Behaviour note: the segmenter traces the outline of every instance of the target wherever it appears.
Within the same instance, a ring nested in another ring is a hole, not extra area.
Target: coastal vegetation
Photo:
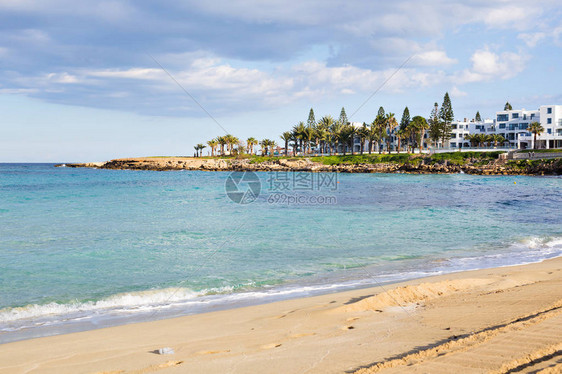
[[[277,155],[281,156],[324,156],[356,154],[383,154],[407,152],[412,154],[417,150],[421,153],[430,142],[435,147],[446,147],[450,139],[454,114],[449,94],[445,93],[441,107],[436,103],[427,119],[419,114],[411,118],[409,108],[405,106],[400,122],[394,113],[388,112],[381,106],[371,123],[351,123],[343,106],[337,119],[325,114],[318,121],[311,107],[306,123],[302,120],[280,135],[278,145],[276,141],[271,139],[258,140],[252,137],[242,140],[230,134],[218,137],[207,141],[211,156],[223,156],[256,155],[258,148],[263,156]],[[504,143],[504,138],[485,138],[479,137],[469,140],[478,145]],[[201,151],[207,146],[199,143],[195,148],[195,157],[202,157]],[[395,140],[397,147],[391,147]],[[359,144],[355,143],[358,138]]]

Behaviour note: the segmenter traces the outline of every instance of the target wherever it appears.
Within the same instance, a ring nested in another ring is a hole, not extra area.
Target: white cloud
[[[536,21],[542,11],[541,7],[531,2],[515,6],[509,5],[504,2],[505,6],[498,6],[497,8],[489,10],[485,16],[485,21],[489,26],[502,28],[509,27],[516,29],[526,29],[529,27],[530,21]]]
[[[538,32],[534,33],[522,33],[518,35],[518,38],[522,40],[528,47],[533,48],[536,46],[539,41],[543,40],[546,36],[547,35],[543,32]]]
[[[85,74],[93,77],[110,78],[138,79],[145,80],[160,79],[165,76],[165,72],[160,69],[148,68],[131,68],[126,70],[114,69],[110,69],[97,71],[93,71],[85,72]]]
[[[78,77],[74,75],[69,74],[65,72],[61,73],[51,73],[47,74],[45,78],[50,82],[67,84],[78,83],[79,81]]]
[[[459,89],[455,86],[450,91],[452,97],[462,97],[467,96],[467,93]]]
[[[529,57],[524,54],[519,54],[511,52],[506,52],[499,54],[494,53],[487,48],[475,51],[471,58],[472,67],[461,72],[456,79],[458,83],[463,83],[494,80],[499,79],[508,79],[514,77],[524,70]]]
[[[422,66],[442,66],[451,65],[459,62],[455,59],[448,57],[445,51],[439,50],[433,50],[431,51],[423,52],[418,54],[413,58],[414,62]]]

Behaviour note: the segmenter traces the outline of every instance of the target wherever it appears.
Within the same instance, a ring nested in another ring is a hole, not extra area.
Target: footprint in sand
[[[280,343],[270,343],[272,344],[267,344],[260,347],[262,349],[269,349],[276,348],[282,346],[282,344]]]
[[[199,351],[194,354],[199,355],[210,355],[222,353],[227,353],[231,351],[229,350],[208,350],[206,351]]]
[[[298,333],[300,334],[295,334],[289,335],[289,338],[298,338],[308,336],[312,336],[317,334],[315,333]]]

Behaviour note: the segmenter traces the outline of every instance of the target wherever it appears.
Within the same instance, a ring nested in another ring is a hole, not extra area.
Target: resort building
[[[466,117],[463,121],[454,121],[451,125],[452,129],[451,134],[450,148],[471,147],[470,142],[466,139],[466,135],[481,134],[489,135],[496,134],[500,135],[506,139],[509,147],[523,149],[534,148],[534,135],[527,130],[530,124],[534,122],[539,122],[544,129],[544,133],[537,135],[537,148],[562,148],[562,105],[543,105],[537,110],[505,110],[496,112],[496,116],[494,120],[488,119],[478,122],[474,120],[467,121]]]
[[[466,149],[474,146],[469,140],[468,135],[480,134],[487,135],[501,135],[507,141],[496,146],[523,149],[534,149],[534,135],[527,130],[531,123],[539,122],[545,131],[536,137],[538,149],[562,148],[562,105],[543,105],[537,110],[528,110],[522,109],[497,111],[494,119],[487,119],[480,121],[473,119],[454,120],[451,124],[451,135],[449,140],[443,145],[440,140],[436,145],[429,138],[429,131],[425,131],[423,141],[423,149]],[[338,143],[336,152],[359,153],[361,149],[361,140],[359,136],[355,136],[351,147],[345,144]],[[398,141],[396,135],[397,127],[390,134],[390,151],[396,151],[398,147]],[[372,148],[372,152],[378,152],[379,144],[385,152],[388,146],[387,138]],[[363,127],[363,122],[349,122],[358,130]],[[363,151],[368,152],[368,141],[364,139]],[[315,146],[313,152],[320,152],[319,146]]]

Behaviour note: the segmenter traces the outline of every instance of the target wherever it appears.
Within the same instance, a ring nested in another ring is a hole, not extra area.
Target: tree
[[[203,144],[200,143],[195,146],[194,147],[195,151],[196,149],[196,157],[200,157],[201,156],[200,152],[205,148],[207,147]]]
[[[410,115],[408,107],[405,107],[401,120],[400,125],[400,130],[405,130],[406,128],[409,124],[411,120],[410,117]]]
[[[215,139],[213,139],[207,142],[207,143],[211,149],[211,156],[214,157],[215,155],[215,150],[218,144],[219,144],[217,140]]]
[[[381,106],[380,105],[377,115],[377,117],[384,117],[385,115],[385,111],[383,107]]]
[[[343,153],[344,157],[346,155],[346,151],[348,147],[351,148],[351,152],[353,155],[353,141],[356,133],[356,129],[353,125],[349,124],[345,125],[345,127],[344,125],[339,133],[339,139],[342,144]]]
[[[341,133],[343,128],[343,126],[339,121],[335,121],[334,123],[333,121],[331,128],[330,127],[331,137],[333,141],[334,151],[335,154],[339,153],[338,152],[338,147],[339,141],[341,137]]]
[[[394,113],[389,112],[385,117],[385,123],[387,131],[387,137],[386,135],[387,143],[387,150],[389,154],[390,152],[390,144],[392,139],[392,135],[394,130],[398,125],[398,123],[395,117]]]
[[[533,149],[537,149],[537,135],[541,136],[540,135],[544,132],[544,129],[539,122],[534,122],[530,124],[527,130],[530,132],[534,134],[534,145]]]
[[[325,153],[325,144],[329,137],[329,127],[322,123],[318,123],[314,128],[314,133],[315,143],[318,147],[319,153]]]
[[[412,120],[410,124],[409,129],[411,126],[414,140],[415,140],[421,153],[423,149],[423,140],[425,131],[430,128],[430,126],[425,118],[421,116],[415,116]],[[414,148],[412,145],[412,150]]]
[[[340,113],[339,122],[343,125],[347,125],[348,121],[349,123],[345,110],[343,106]]]
[[[220,150],[221,156],[224,156],[225,152],[225,150],[224,148],[227,143],[227,141],[226,136],[221,136],[217,138],[217,140],[220,146]]]
[[[306,127],[302,121],[297,124],[298,125],[293,126],[292,132],[294,137],[298,140],[299,146],[300,149],[303,150],[303,144],[305,133]]]
[[[258,145],[258,140],[252,137],[249,137],[246,142],[248,150],[248,152],[251,154],[249,155],[253,154],[253,149],[254,145]]]
[[[494,141],[494,145],[496,148],[499,142],[501,144],[505,143],[506,139],[502,136],[498,134],[492,134],[490,137],[490,139],[493,143]]]
[[[288,154],[288,144],[292,137],[292,133],[288,131],[285,132],[284,131],[280,137],[283,141],[284,139],[285,147],[285,156],[289,155]]]
[[[482,121],[481,116],[478,110],[475,116],[475,120],[476,122],[480,122]]]
[[[324,144],[328,144],[329,151],[330,155],[332,151],[331,144],[331,140],[333,139],[332,128],[335,122],[335,120],[329,115],[322,117],[318,123],[317,130],[317,135],[321,140]]]
[[[364,149],[364,144],[369,135],[370,130],[369,129],[368,125],[364,122],[361,128],[357,130],[357,135],[359,136],[360,142],[360,154],[363,155]]]
[[[233,147],[239,143],[239,139],[236,137],[230,134],[227,134],[225,137],[226,144],[230,155],[233,153]]]
[[[438,102],[434,103],[434,107],[430,115],[429,124],[429,134],[428,132],[429,137],[434,143],[437,147],[438,142],[441,137],[441,127],[439,117],[439,111]]]
[[[402,128],[399,128],[395,135],[396,135],[397,141],[397,153],[400,153],[401,145],[401,140],[407,136],[407,128],[409,127],[405,127],[403,131]]]
[[[314,112],[312,108],[311,107],[309,114],[307,122],[307,126],[309,127],[313,127],[317,124],[316,123]]]
[[[369,154],[371,154],[373,147],[374,143],[378,142],[378,136],[379,132],[377,126],[376,120],[374,120],[369,126],[369,132],[367,137],[368,143],[368,150]]]
[[[445,145],[450,138],[451,134],[451,124],[454,119],[454,115],[453,111],[452,106],[448,92],[445,92],[443,103],[439,112],[439,118],[441,122],[440,129],[441,127],[441,136],[442,144]]]
[[[310,127],[306,127],[303,131],[302,133],[302,137],[304,141],[305,145],[305,151],[310,154],[310,150],[312,142],[315,136],[315,132],[314,128]]]
[[[504,111],[511,111],[512,109],[512,107],[510,103],[508,102],[507,101],[504,107]]]
[[[273,155],[273,148],[276,144],[273,140],[267,139],[263,139],[260,143],[260,144],[262,148],[262,155]]]
[[[385,112],[383,107],[381,106],[378,111],[378,113],[373,123],[377,133],[376,136],[376,140],[378,144],[378,149],[380,155],[382,152],[382,144],[384,140],[386,137],[386,117]]]

